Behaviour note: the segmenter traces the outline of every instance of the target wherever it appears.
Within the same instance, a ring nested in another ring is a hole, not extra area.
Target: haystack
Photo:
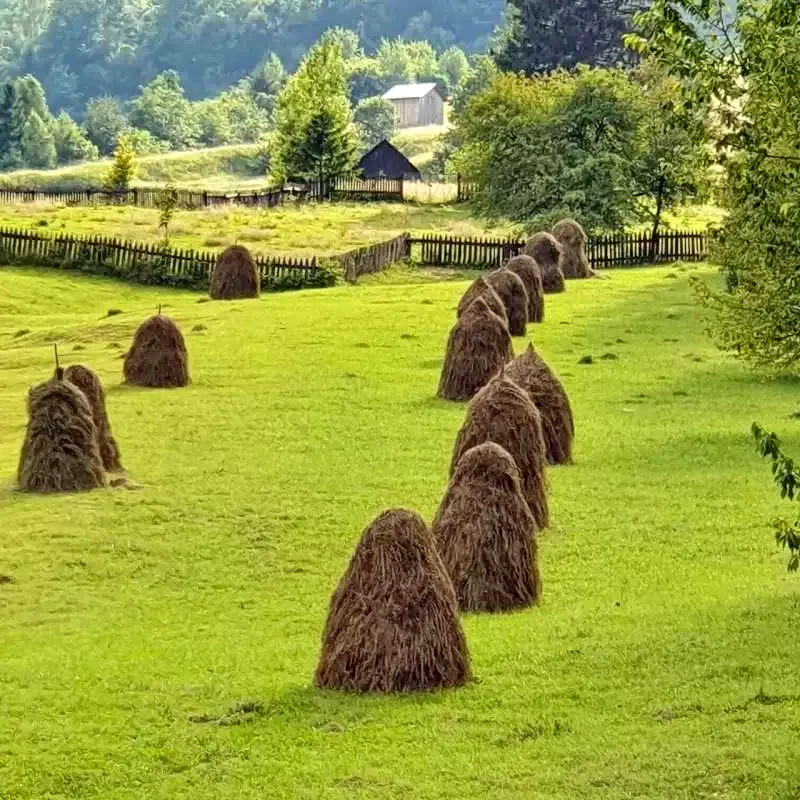
[[[506,375],[527,392],[541,414],[548,461],[551,464],[568,464],[572,462],[572,450],[574,435],[574,420],[569,398],[562,384],[542,357],[537,353],[531,343],[525,351],[506,367]]]
[[[457,308],[457,318],[461,317],[466,308],[479,297],[483,298],[490,309],[508,325],[508,320],[504,304],[499,296],[495,291],[483,277],[478,277],[470,286],[462,297]]]
[[[587,254],[587,236],[579,223],[571,219],[564,219],[555,224],[552,230],[553,236],[558,240],[562,247],[561,267],[565,278],[589,278],[595,274],[589,264]]]
[[[469,400],[513,358],[513,347],[508,328],[503,320],[491,311],[483,297],[478,297],[466,309],[450,332],[437,394],[441,397],[453,401]]]
[[[466,451],[486,442],[494,442],[503,448],[511,455],[520,471],[523,493],[539,529],[544,529],[549,522],[546,473],[546,450],[542,428],[541,415],[527,393],[504,374],[495,378],[476,395],[469,405],[465,421],[456,439],[450,470],[450,478],[454,476],[459,461]]]
[[[506,269],[516,274],[521,280],[526,289],[528,300],[528,321],[538,323],[544,321],[544,307],[545,303],[541,270],[536,262],[532,257],[525,255],[520,255],[510,259],[505,266]]]
[[[502,301],[506,311],[509,330],[512,336],[524,336],[526,332],[526,325],[528,317],[528,295],[522,280],[514,273],[504,269],[500,269],[488,274],[486,278],[487,283],[493,288]]]
[[[132,346],[125,356],[123,369],[125,382],[133,385],[158,388],[165,387],[182,387],[189,383],[188,355],[183,336],[175,323],[168,317],[158,314],[144,321],[135,333]]]
[[[467,450],[459,460],[433,524],[434,540],[453,583],[460,609],[464,611],[503,611],[527,607],[540,601],[541,583],[538,565],[535,521],[522,492],[519,470],[512,457],[500,446],[491,441]]]
[[[260,281],[258,269],[249,251],[245,246],[234,245],[225,249],[218,258],[209,283],[209,293],[211,298],[217,300],[224,300],[254,298],[259,296],[260,288]]]
[[[28,492],[50,493],[88,490],[106,486],[106,480],[98,445],[97,432],[89,403],[83,393],[76,387],[63,379],[63,371],[59,369],[53,379],[31,389],[28,396],[28,424],[19,462],[17,480],[19,489]]]
[[[534,235],[527,243],[523,253],[532,257],[540,267],[543,283],[543,289],[545,293],[559,293],[565,290],[564,274],[561,268],[562,247],[556,238],[550,234],[545,232]]]
[[[416,513],[403,510],[391,510],[383,513],[364,531],[346,571],[333,595],[323,636],[321,656],[315,675],[317,687],[357,692],[407,692],[461,686],[470,679],[470,661],[465,637],[458,616],[455,593],[426,524]]]
[[[64,379],[78,388],[85,396],[90,406],[97,434],[98,445],[104,469],[108,472],[117,472],[123,470],[118,446],[112,432],[106,409],[104,389],[98,375],[90,369],[81,365],[73,365],[64,370]]]

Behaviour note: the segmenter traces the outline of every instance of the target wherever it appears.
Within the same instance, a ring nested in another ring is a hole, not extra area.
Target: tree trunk
[[[659,230],[663,205],[663,198],[665,186],[665,179],[662,175],[659,180],[656,198],[656,207],[651,235],[649,259],[651,263],[655,263],[657,259],[659,248]]]

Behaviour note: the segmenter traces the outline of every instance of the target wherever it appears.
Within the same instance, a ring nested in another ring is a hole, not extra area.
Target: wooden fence
[[[142,283],[159,283],[203,288],[206,284],[219,254],[213,252],[174,249],[102,237],[86,237],[66,235],[51,236],[10,229],[0,229],[0,260],[13,262],[26,261],[61,267],[95,271]],[[320,279],[324,271],[319,267],[316,259],[300,259],[256,256],[255,261],[264,284],[312,284]]]
[[[675,231],[659,234],[655,240],[648,234],[617,234],[590,238],[587,247],[587,257],[592,268],[597,269],[679,261],[700,261],[706,258],[706,233],[693,231]],[[426,266],[451,266],[478,269],[500,268],[509,258],[522,252],[524,241],[515,239],[454,237],[431,234],[411,239],[411,243],[416,249],[417,261]]]
[[[411,239],[407,233],[390,240],[376,245],[363,247],[335,257],[343,269],[345,279],[349,282],[356,282],[361,275],[377,273],[396,262],[409,260],[411,251],[410,245]]]

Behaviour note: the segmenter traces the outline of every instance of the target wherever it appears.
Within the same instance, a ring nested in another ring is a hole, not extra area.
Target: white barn
[[[438,91],[435,83],[397,85],[393,87],[383,95],[383,99],[389,101],[394,107],[396,120],[398,128],[406,128],[430,125],[444,125],[444,101]]]

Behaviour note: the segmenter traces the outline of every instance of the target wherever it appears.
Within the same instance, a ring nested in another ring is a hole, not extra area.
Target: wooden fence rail
[[[670,231],[656,236],[655,240],[648,234],[616,234],[589,238],[587,249],[587,256],[592,269],[599,269],[678,261],[700,261],[706,258],[706,236],[704,232],[690,231]],[[486,269],[499,268],[510,258],[522,252],[525,242],[517,239],[453,237],[431,234],[412,238],[411,243],[415,248],[418,262],[426,266],[450,266]]]
[[[0,263],[30,260],[35,263],[100,272],[136,282],[186,286],[196,288],[205,288],[219,254],[213,252],[165,248],[155,244],[151,245],[103,237],[62,235],[51,236],[12,229],[0,229]],[[267,285],[312,285],[316,282],[324,283],[325,273],[314,258],[308,259],[255,256],[255,261],[263,283]]]
[[[409,260],[411,252],[410,242],[412,238],[407,234],[403,234],[391,240],[379,244],[356,249],[336,257],[343,270],[345,280],[355,283],[361,275],[377,273],[397,262]]]

